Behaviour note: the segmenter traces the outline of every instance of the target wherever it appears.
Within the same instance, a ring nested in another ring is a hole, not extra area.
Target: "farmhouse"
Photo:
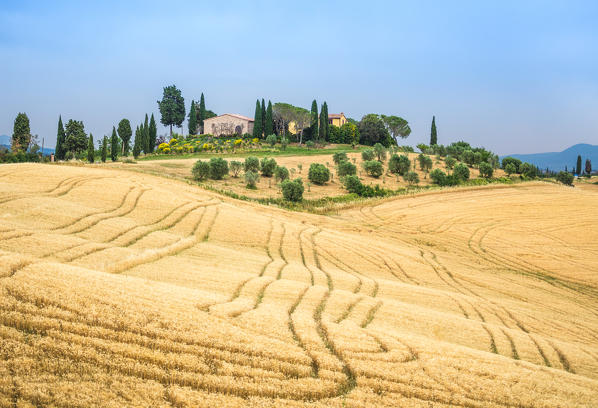
[[[242,115],[226,113],[221,115],[204,120],[204,133],[209,133],[216,136],[227,135],[231,135],[235,134],[240,135],[253,132],[254,120],[248,117]]]
[[[329,114],[328,116],[328,120],[329,124],[334,125],[340,128],[343,124],[347,123],[347,120],[343,112],[339,113],[341,114]]]

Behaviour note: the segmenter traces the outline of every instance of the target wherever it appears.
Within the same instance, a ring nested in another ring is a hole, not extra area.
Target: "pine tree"
[[[151,153],[150,152],[150,137],[149,133],[148,116],[146,112],[143,127],[143,136],[142,140],[143,142],[142,149],[145,154]]]
[[[106,162],[107,156],[107,138],[108,137],[104,136],[102,144],[101,156],[101,160],[104,164]]]
[[[116,129],[113,125],[113,130],[111,138],[111,159],[114,163],[117,160],[118,156],[118,137],[116,131]]]
[[[93,137],[91,133],[90,134],[88,139],[87,158],[89,163],[93,163],[95,158],[94,156],[95,152],[94,148]]]
[[[577,175],[581,175],[582,167],[582,159],[580,155],[578,155],[576,165],[576,173]]]
[[[437,129],[435,121],[435,116],[433,116],[431,127],[430,146],[437,145]]]
[[[264,133],[266,137],[272,134],[274,134],[273,115],[273,110],[271,101],[269,101],[267,107],[265,119]]]
[[[204,121],[206,117],[206,111],[204,95],[202,92],[199,105],[199,113],[198,111],[199,119],[198,123],[201,133],[201,134],[205,134],[204,127]]]
[[[196,135],[197,133],[197,116],[196,107],[194,101],[192,101],[191,107],[190,109],[188,125],[189,129],[189,134],[192,135]]]
[[[319,130],[319,139],[323,141],[328,141],[329,137],[328,136],[328,119],[327,104],[328,103],[324,102],[321,107]]]
[[[149,126],[149,149],[150,153],[153,153],[155,148],[157,137],[157,129],[156,124],[153,113],[152,113]]]
[[[61,116],[59,116],[56,147],[55,150],[55,156],[57,160],[64,160],[66,152],[65,153],[65,148],[64,144],[66,135]]]
[[[256,138],[262,138],[262,122],[261,117],[262,119],[261,108],[260,104],[259,99],[256,101],[256,105],[254,119],[253,137]]]
[[[137,125],[135,132],[135,137],[133,149],[133,155],[136,160],[139,156],[141,151],[142,143],[143,133],[142,129],[138,126]]]
[[[311,119],[310,123],[311,137],[314,140],[318,140],[318,112],[317,103],[315,99],[314,99],[312,103],[311,110]]]
[[[261,106],[261,111],[260,109],[261,115],[261,127],[263,133],[265,129],[265,121],[266,111],[265,102],[263,98],[262,97]],[[266,137],[269,135],[264,133],[264,137]]]

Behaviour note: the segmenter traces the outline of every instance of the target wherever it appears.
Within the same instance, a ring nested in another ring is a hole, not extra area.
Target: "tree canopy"
[[[170,126],[170,134],[172,138],[172,126],[181,127],[185,117],[185,110],[184,99],[179,89],[177,89],[175,85],[164,87],[163,93],[163,97],[161,101],[157,101],[161,115],[161,123],[166,126]]]
[[[376,114],[368,114],[363,117],[358,126],[360,137],[360,143],[366,145],[372,146],[377,143],[380,143],[388,148],[391,144],[395,144],[393,139],[391,139],[389,132],[385,126],[383,120]]]
[[[391,116],[381,115],[381,118],[386,128],[390,135],[394,138],[397,143],[399,138],[406,138],[410,135],[411,131],[410,127],[407,121],[401,117],[396,116],[392,115]]]
[[[149,150],[151,154],[154,150],[156,145],[157,133],[157,129],[156,124],[153,113],[152,112],[151,118],[149,124]]]
[[[432,125],[431,124],[431,129],[430,146],[438,145],[437,144],[437,130],[435,122],[435,116],[433,116]]]
[[[12,142],[12,146],[11,148],[13,152],[22,151],[26,151],[28,148],[31,140],[30,123],[28,116],[24,113],[19,113],[15,119],[13,129]]]
[[[256,104],[254,118],[253,136],[256,138],[261,138],[263,134],[262,122],[262,118],[261,107],[259,99],[256,102]]]
[[[198,126],[196,106],[194,101],[192,99],[191,107],[189,113],[188,127],[190,136],[191,135],[196,135],[197,133],[197,128]]]
[[[316,100],[314,99],[312,103],[311,110],[311,115],[310,128],[311,138],[314,140],[318,140],[319,129],[318,128],[319,123],[318,118],[318,109]]]
[[[78,121],[70,119],[67,124],[66,128],[65,147],[67,152],[72,152],[76,155],[87,149],[87,137],[84,130],[84,126],[82,121]]]
[[[64,160],[66,152],[65,145],[65,131],[61,117],[59,116],[58,128],[57,133],[57,139],[55,151],[55,155],[57,160]]]
[[[129,152],[129,143],[132,135],[132,131],[131,126],[129,120],[125,118],[120,121],[118,125],[118,134],[122,142],[122,152],[126,157]]]

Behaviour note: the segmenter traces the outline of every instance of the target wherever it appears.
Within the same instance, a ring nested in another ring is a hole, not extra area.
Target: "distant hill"
[[[6,135],[0,135],[0,149],[5,148],[10,150],[11,144],[11,137]],[[54,153],[56,149],[52,148],[48,148],[44,147],[43,152],[44,155],[49,155]]]
[[[565,166],[570,170],[576,163],[578,154],[582,156],[582,168],[585,164],[585,161],[588,157],[591,161],[594,169],[598,169],[598,145],[582,144],[576,144],[560,152],[553,152],[529,154],[514,154],[501,156],[501,159],[505,157],[513,157],[535,165],[540,169],[544,169],[548,168],[553,171],[557,171],[564,170]]]

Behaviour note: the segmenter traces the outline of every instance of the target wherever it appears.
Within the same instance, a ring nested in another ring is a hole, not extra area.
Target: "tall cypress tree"
[[[319,139],[323,141],[328,141],[329,138],[328,133],[328,115],[327,104],[328,103],[324,102],[321,107],[319,130]]]
[[[266,137],[274,133],[273,116],[273,110],[271,101],[269,101],[267,106],[265,120],[264,133]]]
[[[111,138],[111,159],[114,163],[117,160],[119,147],[118,146],[118,137],[116,131],[116,129],[113,125],[113,130]]]
[[[189,129],[189,134],[192,135],[196,135],[197,133],[197,117],[196,106],[194,102],[193,100],[190,109],[188,125]]]
[[[133,155],[136,160],[139,156],[141,151],[142,145],[143,132],[141,128],[137,125],[135,132],[135,137],[133,149]]]
[[[266,108],[264,99],[262,97],[261,106],[261,113],[262,129],[262,133],[265,129],[265,125],[266,119],[265,120],[266,114]],[[264,137],[268,136],[268,134],[264,134]]]
[[[93,163],[94,161],[95,150],[94,149],[93,137],[91,133],[90,134],[88,139],[87,158],[89,163]]]
[[[101,154],[101,160],[104,164],[106,162],[107,156],[107,138],[105,135],[103,138]]]
[[[150,137],[149,133],[148,116],[146,112],[143,127],[143,139],[142,137],[143,144],[142,149],[145,154],[151,153],[150,152]]]
[[[437,145],[437,130],[435,122],[435,116],[433,116],[432,125],[431,124],[431,129],[430,146]]]
[[[582,159],[580,155],[578,155],[576,165],[576,173],[577,175],[581,175],[582,165]]]
[[[256,105],[254,119],[253,137],[256,138],[262,138],[263,129],[262,128],[262,118],[261,107],[259,99],[256,101]]]
[[[65,148],[64,144],[66,135],[61,116],[59,116],[56,147],[55,150],[55,156],[57,160],[64,160],[66,152],[65,153]]]
[[[153,113],[152,113],[149,126],[149,149],[150,153],[153,153],[155,148],[157,137],[157,129],[156,124]]]
[[[314,140],[318,140],[318,131],[319,133],[318,124],[318,112],[317,103],[315,99],[314,99],[312,103],[311,110],[311,119],[310,123],[311,137]]]
[[[204,121],[206,117],[206,111],[204,95],[202,92],[199,105],[199,110],[198,114],[199,118],[198,124],[201,132],[201,134],[205,134],[204,125]]]

